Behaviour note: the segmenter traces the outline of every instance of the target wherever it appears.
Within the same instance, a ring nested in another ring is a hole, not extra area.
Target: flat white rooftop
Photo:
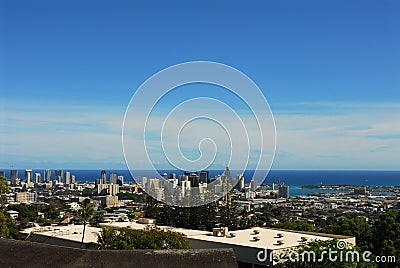
[[[212,232],[172,227],[168,226],[156,226],[163,229],[168,229],[173,231],[182,233],[188,237],[186,238],[228,245],[233,245],[257,248],[266,248],[273,250],[283,249],[297,246],[304,242],[309,242],[317,240],[329,240],[335,238],[348,240],[349,243],[355,244],[355,240],[354,237],[328,234],[304,232],[291,230],[270,228],[264,228],[258,227],[249,229],[233,231],[229,231],[229,234],[234,234],[234,236],[226,236],[220,237],[212,235]],[[111,223],[105,223],[99,224],[103,227],[120,228],[143,229],[148,225],[134,222],[113,222]],[[258,236],[259,240],[253,238]],[[282,240],[283,244],[277,242]]]
[[[211,243],[224,245],[225,247],[230,245],[253,248],[267,248],[271,250],[279,250],[297,246],[304,242],[308,242],[318,240],[327,240],[335,238],[347,240],[350,243],[355,244],[355,238],[346,236],[305,232],[271,228],[255,228],[233,231],[229,231],[229,235],[221,237],[213,236],[212,232],[172,227],[168,226],[156,226],[162,229],[170,230],[184,234],[189,239]],[[69,225],[67,226],[36,227],[26,229],[20,232],[26,234],[35,233],[46,236],[77,242],[81,242],[83,229],[83,225]],[[109,223],[101,223],[100,227],[123,228],[127,228],[139,230],[144,228],[149,225],[135,222],[111,222]],[[84,243],[96,243],[98,235],[102,229],[100,228],[87,226],[85,233]],[[258,240],[254,239],[257,236]],[[280,241],[284,243],[278,243]]]
[[[22,230],[21,233],[28,234],[32,233],[36,233],[42,235],[56,238],[63,239],[76,242],[81,242],[82,239],[83,225],[69,225],[67,226],[61,226],[35,227]],[[86,226],[84,241],[84,243],[97,243],[97,237],[101,230],[101,228],[92,227],[90,226]]]

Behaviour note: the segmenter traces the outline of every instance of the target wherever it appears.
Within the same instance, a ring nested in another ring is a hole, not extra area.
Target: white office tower
[[[118,194],[119,192],[119,185],[117,184],[105,184],[108,185],[108,194],[114,196]]]
[[[181,188],[182,196],[184,196],[190,194],[191,188],[191,182],[189,180],[185,180],[181,182],[182,184],[181,183]]]
[[[148,186],[150,190],[153,189],[159,189],[160,187],[160,180],[156,178],[151,178],[153,179],[149,179]]]
[[[219,175],[215,178],[214,185],[214,192],[215,194],[219,194],[222,193],[223,189],[222,187],[223,183],[223,177]]]
[[[143,189],[147,191],[147,181],[148,183],[147,177],[142,177],[141,183],[140,184],[142,188]]]
[[[32,177],[32,170],[30,169],[26,169],[25,172],[25,180],[27,183],[31,183]]]
[[[41,174],[39,173],[35,173],[35,177],[34,175],[35,179],[35,183],[39,183],[41,179]]]
[[[75,184],[76,180],[76,179],[75,175],[71,175],[71,184]]]
[[[108,183],[113,184],[117,184],[117,174],[115,173],[111,173],[110,176],[110,182]]]
[[[203,194],[206,193],[207,189],[207,184],[206,182],[204,183],[199,183],[199,194]]]
[[[250,191],[255,192],[257,189],[257,181],[255,180],[251,180],[250,185]]]
[[[64,172],[63,181],[63,183],[68,185],[71,184],[71,176],[70,172]]]
[[[237,183],[236,188],[238,191],[242,191],[243,190],[245,186],[244,175],[242,174],[237,174],[236,181],[237,179]]]

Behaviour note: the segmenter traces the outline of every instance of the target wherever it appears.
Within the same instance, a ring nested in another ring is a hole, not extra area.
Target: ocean
[[[271,170],[263,183],[275,183],[282,182],[286,185],[290,186],[290,193],[292,196],[301,195],[306,195],[310,192],[330,192],[333,190],[307,189],[301,188],[302,185],[348,185],[371,186],[400,186],[400,171],[343,170]],[[69,171],[71,175],[75,175],[77,181],[93,181],[101,177],[101,170],[82,170],[66,169],[63,171]],[[128,169],[124,170],[107,170],[107,179],[110,173],[115,173],[124,176],[125,182],[131,182],[133,179]],[[246,183],[248,184],[254,172],[253,170],[246,170],[244,173]],[[209,177],[213,177],[224,172],[224,170],[209,170]],[[183,171],[171,170],[159,170],[160,173],[175,173],[178,175],[183,174]],[[43,178],[43,169],[33,169],[32,174],[34,177],[34,173],[40,173]],[[18,170],[19,177],[24,179],[25,170]],[[10,170],[5,170],[6,177],[10,179]],[[147,171],[138,171],[145,176],[150,173]],[[236,174],[235,170],[231,170],[232,177]],[[54,177],[55,170],[51,170],[51,176]]]

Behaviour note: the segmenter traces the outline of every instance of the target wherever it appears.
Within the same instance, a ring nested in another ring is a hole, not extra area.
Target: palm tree
[[[90,203],[90,199],[86,199],[82,202],[81,207],[81,208],[78,212],[80,218],[83,222],[83,228],[82,239],[80,248],[83,248],[84,237],[85,237],[86,224],[90,221],[94,214],[94,211],[93,204]]]

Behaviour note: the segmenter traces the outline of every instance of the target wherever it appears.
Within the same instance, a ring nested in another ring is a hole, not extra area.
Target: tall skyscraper
[[[197,173],[191,173],[189,176],[189,180],[191,184],[191,186],[196,187],[200,186],[199,185],[199,175],[198,177]]]
[[[117,174],[115,173],[110,173],[110,184],[117,184]]]
[[[25,180],[27,183],[31,183],[32,179],[32,170],[30,169],[26,169],[25,172]]]
[[[75,184],[76,180],[76,179],[75,175],[71,175],[71,184]]]
[[[59,182],[63,182],[63,170],[56,170],[55,173],[55,180]]]
[[[257,181],[253,179],[252,181],[251,179],[250,186],[250,191],[255,192],[257,188]]]
[[[106,170],[102,170],[101,173],[101,182],[102,184],[106,184],[107,182]]]
[[[68,172],[64,172],[63,181],[64,184],[69,184],[67,185],[71,184],[71,177],[70,172],[66,171]]]
[[[289,186],[280,185],[278,189],[278,197],[281,198],[289,198]]]
[[[199,182],[202,183],[207,183],[208,181],[209,176],[209,172],[207,171],[201,171],[200,173],[200,177]]]
[[[41,179],[41,174],[39,173],[35,173],[35,178],[34,176],[35,180],[35,183],[39,183]]]
[[[243,190],[245,185],[244,176],[243,174],[237,174],[237,183],[236,188],[238,191],[242,191]]]
[[[225,176],[228,181],[231,182],[232,181],[232,177],[231,176],[229,167],[226,167],[226,169],[224,173]]]
[[[121,175],[119,176],[118,177],[117,183],[121,186],[124,184],[124,176]]]
[[[19,170],[11,170],[10,172],[10,176],[11,184],[12,186],[16,186],[17,185],[18,171]]]
[[[44,178],[43,178],[45,182],[49,182],[51,179],[51,171],[50,169],[46,169],[45,171],[44,169]]]

